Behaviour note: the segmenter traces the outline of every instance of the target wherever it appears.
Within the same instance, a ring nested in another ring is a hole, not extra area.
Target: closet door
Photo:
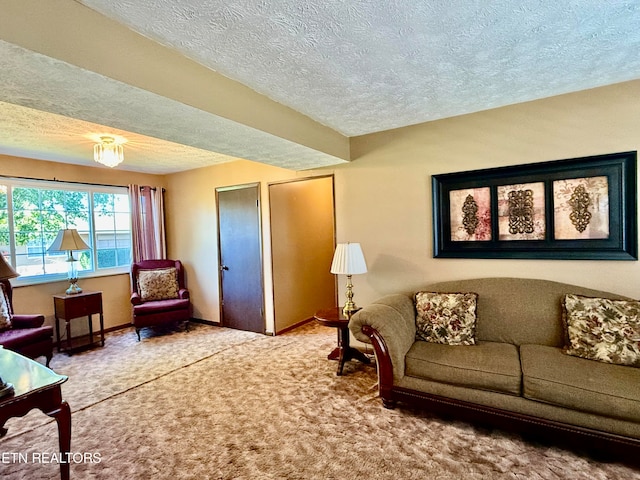
[[[218,188],[216,192],[218,219],[219,263],[221,311],[221,322],[223,326],[243,330],[264,333],[265,329],[264,314],[262,247],[261,243],[260,193],[258,184]]]

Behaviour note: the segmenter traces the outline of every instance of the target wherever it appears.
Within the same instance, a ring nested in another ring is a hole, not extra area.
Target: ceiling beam
[[[161,96],[344,160],[350,160],[349,138],[288,107],[274,101],[237,82],[215,72],[137,33],[73,0],[42,1],[38,0],[0,0],[0,39],[21,47]]]

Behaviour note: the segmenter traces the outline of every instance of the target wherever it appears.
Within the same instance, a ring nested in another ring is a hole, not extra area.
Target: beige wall
[[[356,304],[365,305],[385,293],[417,288],[431,281],[495,275],[552,279],[615,292],[637,298],[640,273],[638,262],[441,259],[432,259],[431,175],[436,174],[640,149],[640,81],[626,83],[478,113],[352,139],[351,147],[355,160],[349,164],[315,171],[295,172],[246,161],[235,162],[161,177],[97,168],[82,167],[0,156],[0,174],[62,180],[123,185],[131,182],[166,186],[168,255],[183,260],[193,301],[195,317],[219,322],[215,187],[261,182],[265,294],[267,331],[274,329],[270,252],[268,182],[335,173],[337,242],[361,242],[370,272],[353,277]],[[128,275],[83,280],[83,287],[105,291],[105,320],[108,327],[129,322]],[[17,288],[16,310],[40,310],[51,320],[53,313],[51,294],[63,290],[64,283]],[[344,284],[340,281],[340,298],[344,299]]]
[[[163,176],[139,174],[100,167],[85,167],[0,155],[0,176],[35,178],[43,180],[57,180],[63,182],[81,182],[123,186],[132,183],[165,187],[165,180]],[[103,292],[103,304],[105,329],[129,323],[131,318],[130,291],[129,274],[111,276],[80,279],[79,285],[86,290],[99,290]],[[69,284],[65,281],[14,288],[14,307],[17,313],[40,313],[46,315],[46,324],[54,325],[54,312],[52,295],[64,293]]]
[[[168,177],[168,239],[170,254],[185,261],[196,317],[219,322],[215,187],[255,182],[261,182],[265,289],[267,331],[273,331],[273,290],[270,265],[268,182],[335,173],[337,242],[361,242],[370,272],[353,277],[356,304],[365,305],[386,293],[414,289],[433,281],[490,276],[532,277],[556,280],[638,297],[640,269],[637,261],[565,261],[453,259],[433,259],[432,253],[431,175],[435,174],[634,150],[640,149],[640,80],[618,85],[448,119],[352,139],[351,147],[355,160],[349,164],[310,172],[294,172],[244,161],[179,173]],[[344,299],[344,282],[339,281],[340,301]]]
[[[270,221],[267,183],[316,175],[317,171],[297,172],[248,161],[237,161],[216,166],[201,168],[167,176],[167,193],[165,197],[167,228],[168,255],[181,259],[185,266],[186,279],[191,295],[194,317],[215,322],[220,322],[217,229],[217,219],[215,193],[217,187],[240,185],[260,182],[262,235],[265,295],[265,314],[266,332],[274,333],[273,298],[273,286],[271,264]]]
[[[613,86],[531,102],[352,139],[353,163],[335,169],[338,241],[360,241],[370,270],[367,274],[353,277],[357,303],[365,304],[386,293],[417,288],[432,281],[490,276],[503,276],[543,278],[616,292],[636,298],[640,295],[640,267],[636,261],[575,261],[444,259],[433,259],[432,226],[431,175],[436,174],[635,150],[640,149],[640,80]]]

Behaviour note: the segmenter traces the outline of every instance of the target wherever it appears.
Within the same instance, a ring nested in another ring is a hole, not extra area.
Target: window
[[[41,246],[27,246],[27,258],[38,258],[45,253],[43,247]],[[63,252],[50,252],[49,255],[54,256],[58,255],[59,256],[63,256],[66,254]]]
[[[60,229],[75,228],[92,250],[74,252],[74,257],[78,260],[77,268],[81,275],[116,273],[127,271],[131,262],[131,250],[132,240],[129,202],[126,187],[100,187],[88,185],[74,185],[46,182],[0,179],[0,250],[21,276],[15,280],[17,284],[60,279],[66,277],[68,266],[65,253],[47,251]]]

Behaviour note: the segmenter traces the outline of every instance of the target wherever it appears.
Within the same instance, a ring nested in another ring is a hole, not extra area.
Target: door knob
[[[229,267],[225,265],[221,265],[223,266],[220,266],[220,270],[223,271],[228,271],[229,269]]]

